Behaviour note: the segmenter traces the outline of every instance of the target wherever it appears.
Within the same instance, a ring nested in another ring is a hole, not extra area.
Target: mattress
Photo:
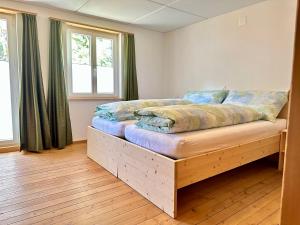
[[[124,138],[125,134],[125,128],[126,126],[134,124],[136,121],[134,120],[130,120],[118,122],[111,121],[103,119],[97,116],[92,119],[92,127],[94,127],[96,129],[106,133],[117,137]]]
[[[125,128],[125,138],[130,142],[158,153],[174,159],[181,159],[220,149],[227,148],[276,135],[281,133],[282,130],[286,128],[286,119],[278,119],[274,122],[264,121],[258,121],[237,125],[211,129],[191,132],[172,134],[165,134],[142,129],[137,127],[136,125],[130,125]]]

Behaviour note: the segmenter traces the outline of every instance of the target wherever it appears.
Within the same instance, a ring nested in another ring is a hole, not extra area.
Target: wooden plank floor
[[[211,225],[220,224],[241,225],[252,224],[271,225],[278,224],[282,175],[276,170],[276,166],[267,161],[259,161],[231,171],[183,189],[179,193],[179,216],[177,220],[172,219],[125,184],[117,179],[95,163],[86,157],[86,144],[76,144],[64,150],[54,150],[45,152],[41,154],[23,153],[10,153],[0,154],[0,224],[46,224],[97,224],[101,225],[118,224],[141,224],[145,225],[160,224],[188,224]]]

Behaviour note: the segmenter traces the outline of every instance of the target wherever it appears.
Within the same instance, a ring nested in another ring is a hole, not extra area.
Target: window
[[[111,34],[99,32],[89,32],[85,30],[69,28],[67,32],[68,70],[69,95],[72,97],[119,97],[119,34]]]
[[[0,14],[0,72],[1,70],[0,79],[0,103],[1,107],[0,114],[0,146],[7,145],[17,142],[17,115],[17,99],[18,93],[16,93],[18,89],[17,87],[18,83],[16,78],[17,72],[16,65],[17,55],[15,51],[16,47],[11,44],[16,43],[15,22],[14,16],[4,15]]]

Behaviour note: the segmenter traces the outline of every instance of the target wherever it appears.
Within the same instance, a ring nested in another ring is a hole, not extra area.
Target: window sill
[[[68,99],[70,101],[91,100],[105,100],[103,101],[108,100],[119,101],[123,100],[122,98],[114,96],[69,96]]]

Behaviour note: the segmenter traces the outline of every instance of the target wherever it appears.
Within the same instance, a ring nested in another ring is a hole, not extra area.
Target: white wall
[[[290,86],[292,64],[296,6],[296,0],[269,0],[261,3],[189,26],[166,34],[165,41],[165,57],[166,63],[164,68],[165,78],[165,96],[182,96],[183,93],[189,90],[209,89],[226,87],[230,89],[250,89],[287,90]],[[239,17],[247,16],[247,25],[238,27],[238,23]]]
[[[161,81],[163,74],[163,34],[158,32],[151,31],[134,26],[127,25],[85,16],[78,15],[69,12],[34,6],[27,4],[4,0],[0,0],[0,7],[7,7],[32,12],[37,13],[38,32],[39,38],[40,49],[43,77],[45,89],[47,89],[48,77],[48,53],[49,31],[49,24],[48,17],[54,17],[99,26],[107,27],[131,32],[135,34],[136,47],[136,51],[139,92],[141,98],[158,98],[162,97],[163,91]],[[90,125],[90,121],[96,106],[97,105],[104,102],[96,101],[81,101],[75,100],[70,102],[70,113],[74,140],[78,140],[85,139],[87,126]]]

